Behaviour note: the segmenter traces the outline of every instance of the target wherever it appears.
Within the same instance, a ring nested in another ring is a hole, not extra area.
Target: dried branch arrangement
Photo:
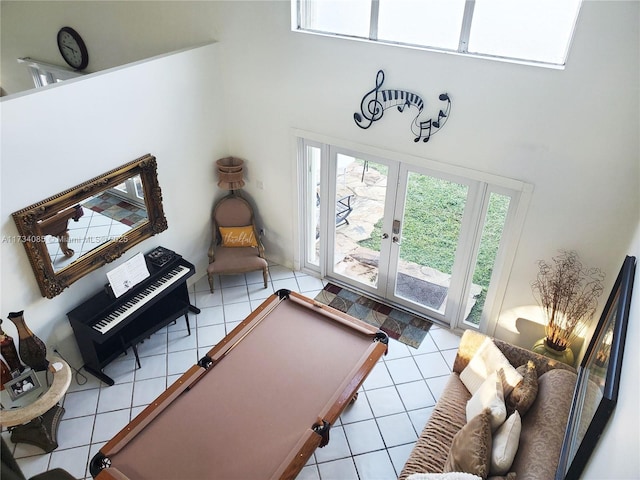
[[[538,261],[539,271],[536,281],[531,285],[534,296],[542,308],[547,318],[547,324],[545,328],[547,346],[559,351],[565,350],[582,331],[596,312],[598,304],[598,298],[603,292],[603,284],[604,274],[599,268],[585,268],[579,260],[578,255],[575,251],[567,251],[561,250],[559,255],[553,258],[551,264],[543,260]]]

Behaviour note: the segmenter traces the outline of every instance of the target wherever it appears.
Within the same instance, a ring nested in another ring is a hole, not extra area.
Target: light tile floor
[[[110,388],[87,373],[88,381],[80,386],[74,381],[64,400],[65,413],[58,432],[59,448],[49,454],[27,444],[12,445],[7,431],[2,433],[27,477],[55,467],[63,467],[79,479],[91,478],[86,465],[100,447],[114,435],[256,307],[271,293],[281,288],[291,289],[312,298],[325,286],[320,279],[276,265],[271,265],[269,287],[264,290],[261,272],[218,278],[214,295],[209,292],[206,276],[196,282],[190,289],[192,301],[202,312],[194,319],[191,314],[192,335],[187,337],[185,322],[180,321],[161,330],[139,346],[142,367],[136,370],[133,355],[122,356],[104,369],[117,382]],[[414,349],[394,340],[390,342],[388,355],[381,360],[364,383],[357,401],[348,407],[332,430],[330,444],[317,450],[300,474],[298,479],[345,480],[393,479],[397,478],[449,375],[460,338],[446,329],[433,326],[419,348]]]

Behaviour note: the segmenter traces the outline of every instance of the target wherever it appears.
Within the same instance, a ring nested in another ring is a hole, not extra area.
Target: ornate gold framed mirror
[[[148,154],[72,188],[23,209],[12,214],[42,295],[50,299],[88,273],[116,259],[133,246],[150,237],[167,229],[167,222],[163,210],[161,189],[158,182],[156,157]]]

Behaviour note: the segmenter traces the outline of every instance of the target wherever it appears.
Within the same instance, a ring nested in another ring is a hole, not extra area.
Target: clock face
[[[88,53],[85,45],[81,37],[76,31],[69,27],[64,27],[58,32],[57,41],[60,52],[64,59],[69,65],[78,70],[84,69],[88,64]]]

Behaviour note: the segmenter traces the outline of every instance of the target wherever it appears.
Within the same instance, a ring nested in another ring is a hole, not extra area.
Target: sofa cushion
[[[510,395],[507,396],[505,400],[508,412],[518,411],[522,418],[533,403],[538,393],[538,378],[536,368],[534,362],[528,361],[526,365],[522,365],[516,369],[524,378],[513,390]]]
[[[471,473],[486,479],[489,473],[492,443],[490,416],[491,418],[491,411],[486,408],[482,413],[471,419],[454,437],[444,468],[444,472],[462,472]]]
[[[575,372],[574,368],[568,365],[533,352],[532,351],[495,338],[493,338],[494,343],[504,355],[512,366],[516,366],[525,365],[530,359],[534,362],[538,376],[552,369],[564,369]],[[453,366],[453,371],[459,374],[462,372],[483,342],[484,342],[488,336],[467,328],[462,336]]]
[[[451,472],[449,473],[435,473],[431,474],[427,473],[418,473],[410,475],[406,480],[482,480],[481,477],[472,474],[460,472]]]
[[[517,410],[509,416],[509,418],[497,429],[492,438],[491,466],[490,471],[492,475],[504,475],[508,473],[518,450],[521,427],[521,419]]]
[[[522,381],[522,375],[513,367],[502,353],[496,346],[491,338],[487,337],[470,360],[468,364],[460,374],[460,378],[467,388],[472,394],[476,392],[485,379],[492,373],[502,368],[506,379],[506,387],[504,393],[507,397],[516,385]]]
[[[507,412],[504,400],[503,390],[503,386],[501,378],[502,371],[491,373],[467,403],[466,410],[467,422],[481,413],[486,409],[490,409],[490,417],[491,429],[493,433],[505,421]]]
[[[561,448],[566,427],[577,377],[575,373],[562,369],[553,369],[538,377],[538,395],[526,415],[522,419],[522,427],[518,452],[510,469],[518,473],[518,480],[527,480],[550,479],[555,477]]]

